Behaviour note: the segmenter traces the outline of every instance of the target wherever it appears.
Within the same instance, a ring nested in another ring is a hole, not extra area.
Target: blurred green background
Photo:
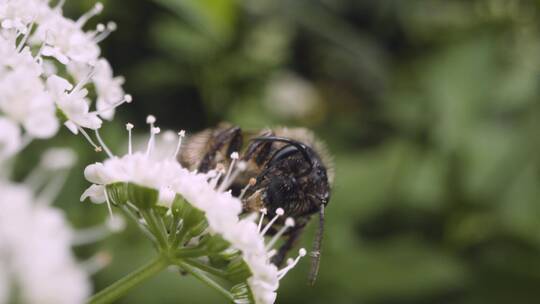
[[[194,132],[227,120],[248,129],[282,125],[311,127],[328,145],[334,156],[337,176],[328,210],[320,276],[315,288],[306,286],[309,263],[306,259],[282,281],[277,303],[540,303],[540,1],[512,0],[441,1],[361,0],[109,0],[95,22],[117,21],[118,29],[102,44],[104,56],[109,59],[116,73],[126,77],[125,90],[134,96],[134,103],[120,108],[116,120],[102,128],[108,142],[121,143],[127,139],[123,126],[128,120],[142,127],[146,114],[155,114],[162,128],[186,129]],[[151,247],[134,227],[93,245],[76,248],[81,258],[87,258],[101,249],[113,254],[113,263],[95,276],[95,288],[99,290],[145,262],[153,255]],[[219,295],[189,277],[169,271],[143,285],[118,303],[222,303]],[[104,220],[107,208],[77,201],[86,185],[82,173],[85,164],[102,159],[81,140],[64,130],[55,143],[77,147],[81,160],[57,205],[66,209],[75,227],[88,227]],[[66,2],[65,13],[75,19],[95,2],[78,0]],[[27,150],[24,162],[31,163],[48,143],[36,142]],[[302,239],[305,246],[310,247],[314,224]]]

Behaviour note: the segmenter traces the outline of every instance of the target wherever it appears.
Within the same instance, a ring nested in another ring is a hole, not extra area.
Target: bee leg
[[[303,225],[301,226],[297,226],[293,228],[292,229],[289,233],[286,240],[285,241],[278,250],[278,252],[272,258],[272,263],[278,267],[282,266],[287,254],[295,245],[305,226]]]

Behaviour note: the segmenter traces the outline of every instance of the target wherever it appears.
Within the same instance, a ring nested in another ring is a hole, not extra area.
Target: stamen
[[[95,131],[96,137],[98,141],[101,146],[105,151],[109,158],[114,158],[114,155],[106,145],[102,139],[99,133],[98,129],[95,129]]]
[[[128,94],[125,94],[121,100],[105,108],[98,111],[92,111],[91,114],[96,114],[100,115],[107,111],[112,110],[116,108],[124,103],[131,103],[132,101],[132,96]]]
[[[182,145],[182,140],[185,136],[185,130],[181,130],[178,134],[178,143],[175,150],[173,157],[173,158],[177,158],[179,153],[180,153],[181,143]]]
[[[272,238],[268,244],[266,246],[266,250],[268,250],[273,247],[278,240],[286,231],[288,229],[291,227],[294,227],[295,223],[293,218],[290,217],[286,219],[285,224]]]
[[[126,126],[126,128],[128,132],[128,154],[132,155],[132,130],[134,127],[134,125],[130,123],[127,123]]]
[[[103,4],[99,2],[95,4],[93,8],[84,14],[80,16],[76,22],[76,25],[80,28],[90,19],[95,16],[102,12],[103,8]]]
[[[108,22],[107,25],[106,29],[105,29],[98,35],[93,39],[95,43],[98,43],[102,41],[108,37],[112,32],[116,30],[117,26],[116,23],[112,22]]]
[[[73,94],[73,93],[78,91],[79,90],[90,81],[90,80],[94,75],[96,73],[96,69],[94,65],[89,65],[91,66],[91,70],[89,72],[85,77],[85,78],[78,82],[74,88],[73,88],[69,94]]]
[[[243,171],[247,168],[247,164],[243,161],[238,163],[238,166],[237,164],[239,157],[239,156],[238,152],[233,152],[230,157],[231,157],[232,161],[228,169],[227,173],[218,190],[219,191],[221,192],[228,188],[233,182],[239,174],[239,173]]]
[[[42,204],[49,205],[53,203],[60,193],[63,188],[68,175],[67,172],[61,172],[56,174],[55,174],[51,181],[48,182],[44,187],[44,188],[39,195],[37,201]]]
[[[286,275],[288,271],[295,267],[301,258],[305,256],[307,253],[306,249],[305,248],[301,248],[299,251],[299,255],[293,260],[292,259],[288,259],[287,262],[288,265],[282,269],[278,271],[278,279],[280,280]]]
[[[22,50],[27,41],[30,34],[33,26],[34,24],[34,19],[29,25],[27,30],[16,49],[16,50],[19,54]]]
[[[151,115],[148,115],[146,119],[146,123],[149,124],[153,124],[157,121],[156,120],[155,116]]]
[[[121,217],[116,217],[112,218],[108,218],[105,222],[98,225],[80,230],[76,230],[74,237],[71,243],[76,246],[89,244],[97,242],[104,239],[114,233],[122,231],[125,227],[126,224],[124,219]]]
[[[261,209],[260,210],[261,215],[260,218],[258,225],[258,232],[260,233],[262,226],[263,220],[266,214],[267,214],[267,210],[266,208],[263,208]]]
[[[112,210],[110,201],[106,190],[104,188],[104,195],[106,200],[106,204],[107,204],[109,214],[111,221],[115,221],[115,220]]]
[[[154,134],[155,129],[154,124],[156,121],[156,120],[155,116],[151,115],[148,115],[146,121],[146,123],[150,125],[150,137],[147,146],[146,156],[150,155],[151,152],[153,148],[155,139],[155,132]]]
[[[256,184],[256,179],[251,177],[247,185],[242,189],[240,194],[239,199],[242,200],[244,196],[248,189]]]
[[[284,211],[282,208],[278,208],[276,211],[276,215],[270,220],[264,228],[261,234],[263,237],[266,233],[277,219],[281,216],[284,215]]]
[[[112,258],[111,254],[106,251],[101,251],[96,254],[90,258],[82,262],[81,265],[85,272],[90,276],[95,274],[104,269],[105,267],[109,265],[112,260]]]
[[[41,55],[43,49],[46,43],[45,41],[43,42],[42,42],[35,57],[35,61],[40,65],[42,64],[42,60]]]
[[[268,258],[272,258],[277,252],[277,250],[275,249],[273,249],[269,251],[268,254]]]
[[[225,170],[224,166],[220,163],[216,166],[217,175],[210,181],[210,185],[215,189],[216,188],[219,181],[223,174],[224,174]]]
[[[65,2],[65,0],[59,0],[57,4],[56,5],[53,9],[56,10],[62,8]]]
[[[222,189],[224,184],[226,184],[232,172],[232,171],[236,164],[237,159],[238,161],[239,156],[238,152],[233,152],[230,156],[230,157],[232,160],[232,161],[228,169],[227,173],[221,186],[219,191],[223,191],[225,189]]]
[[[83,128],[79,126],[77,126],[78,129],[85,138],[94,148],[95,152],[101,152],[102,150],[102,148],[94,143],[93,141]]]

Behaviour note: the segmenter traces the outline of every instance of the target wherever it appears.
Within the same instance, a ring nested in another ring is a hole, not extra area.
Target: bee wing
[[[201,172],[206,172],[214,168],[220,163],[227,166],[230,160],[230,153],[240,151],[242,144],[242,133],[240,128],[227,123],[223,123],[214,129],[207,129],[188,137],[184,146],[181,151],[179,160],[182,165],[192,170],[198,170]]]
[[[191,170],[197,170],[202,160],[206,154],[209,148],[210,143],[212,136],[212,129],[207,129],[202,131],[188,137],[187,138],[182,146],[179,158],[180,163],[185,167]]]

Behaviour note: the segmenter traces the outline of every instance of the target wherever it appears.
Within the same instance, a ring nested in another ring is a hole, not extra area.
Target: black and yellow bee
[[[244,132],[237,126],[224,123],[214,129],[207,129],[188,138],[179,157],[179,161],[188,168],[202,172],[207,172],[219,166],[228,167],[231,161],[230,156],[234,151],[240,153],[240,158],[247,164],[246,170],[236,177],[230,187],[234,195],[238,196],[248,183],[252,184],[241,196],[245,213],[259,211],[264,208],[271,219],[278,208],[282,208],[286,216],[295,219],[295,226],[285,234],[283,243],[271,261],[279,266],[283,263],[289,250],[291,250],[313,214],[319,214],[319,226],[313,245],[311,271],[309,281],[313,284],[317,276],[320,260],[320,254],[324,228],[324,212],[330,198],[333,170],[332,163],[323,144],[317,140],[311,131],[303,128],[285,128],[265,129],[258,132]],[[283,217],[275,224],[284,225]]]

